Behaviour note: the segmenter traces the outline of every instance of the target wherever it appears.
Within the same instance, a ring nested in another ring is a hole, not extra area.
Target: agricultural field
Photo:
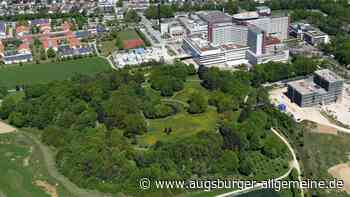
[[[89,57],[80,59],[63,61],[64,62],[54,62],[39,64],[24,64],[23,66],[17,65],[4,65],[0,67],[0,83],[10,88],[13,88],[17,85],[34,84],[41,83],[45,83],[56,80],[63,80],[67,79],[77,73],[82,74],[86,74],[90,75],[111,69],[108,63],[105,59],[97,57]]]

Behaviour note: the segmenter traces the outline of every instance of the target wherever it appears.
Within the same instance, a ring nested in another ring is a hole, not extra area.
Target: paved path
[[[272,179],[273,180],[278,181],[276,180],[281,180],[287,178],[291,172],[294,168],[296,169],[298,173],[298,178],[300,182],[301,180],[301,175],[300,177],[301,171],[300,166],[298,161],[294,150],[287,140],[286,141],[285,137],[280,134],[276,129],[272,128],[271,127],[271,131],[276,135],[285,143],[292,155],[293,159],[293,160],[288,171],[279,177]],[[231,197],[236,196],[247,193],[257,190],[262,189],[263,184],[261,183],[259,183],[254,186],[243,189],[230,192],[218,195],[215,197]],[[303,191],[301,188],[301,196],[304,197]]]

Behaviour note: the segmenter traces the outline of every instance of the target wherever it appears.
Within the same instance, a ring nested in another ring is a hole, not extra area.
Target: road
[[[147,30],[149,32],[143,32],[146,34],[151,38],[150,41],[151,41],[153,46],[164,46],[165,43],[161,37],[161,36],[160,32],[156,31],[152,26],[152,24],[142,13],[138,13],[141,18],[141,24],[143,24]]]
[[[139,17],[140,15],[141,20],[141,24],[145,25],[146,31],[142,31],[151,43],[153,45],[151,46],[160,47],[162,51],[162,56],[163,56],[165,61],[170,62],[174,59],[168,53],[165,46],[166,44],[164,40],[162,39],[161,34],[161,33],[153,28],[152,25],[151,21],[146,18],[143,14],[143,13],[138,12]]]
[[[271,127],[271,131],[281,139],[285,144],[288,148],[292,155],[293,160],[292,161],[289,170],[285,173],[279,177],[271,179],[276,181],[284,179],[288,177],[292,170],[292,169],[296,169],[298,173],[298,180],[301,181],[301,170],[300,165],[296,157],[295,151],[294,150],[285,137],[280,134],[276,129],[272,128]],[[254,186],[243,189],[230,192],[218,195],[215,197],[231,197],[236,196],[247,193],[257,190],[262,189],[263,185],[262,183],[259,183]],[[302,188],[301,191],[301,196],[304,197],[304,193]]]

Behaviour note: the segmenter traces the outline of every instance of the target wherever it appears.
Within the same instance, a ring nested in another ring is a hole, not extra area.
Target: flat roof
[[[323,70],[319,70],[315,71],[315,74],[323,78],[329,82],[343,81],[344,79],[335,73],[331,71],[328,69],[321,69]]]
[[[199,17],[206,21],[206,22],[211,23],[219,23],[232,22],[232,17],[220,11],[207,11],[205,12],[201,12],[199,13]]]
[[[313,93],[326,94],[327,92],[327,91],[315,83],[314,84],[313,79],[311,76],[310,78],[294,81],[288,83],[289,87],[290,86],[298,92],[303,95],[311,94]]]
[[[255,19],[259,18],[259,14],[255,11],[250,11],[252,12],[244,12],[233,15],[233,19],[234,18],[238,20],[246,20]]]

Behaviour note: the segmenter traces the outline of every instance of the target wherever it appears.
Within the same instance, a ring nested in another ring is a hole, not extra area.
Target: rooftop
[[[326,90],[319,86],[315,83],[314,84],[313,79],[311,76],[310,78],[294,81],[288,83],[288,85],[292,87],[301,94],[303,95],[315,93],[321,94],[325,94],[327,93]]]
[[[203,19],[205,21],[209,23],[219,23],[232,22],[232,18],[228,15],[220,11],[209,11],[205,12],[201,12],[199,15],[199,17]]]
[[[343,78],[342,78],[338,75],[328,69],[324,69],[316,71],[315,70],[315,74],[323,78],[329,82],[343,81]]]

